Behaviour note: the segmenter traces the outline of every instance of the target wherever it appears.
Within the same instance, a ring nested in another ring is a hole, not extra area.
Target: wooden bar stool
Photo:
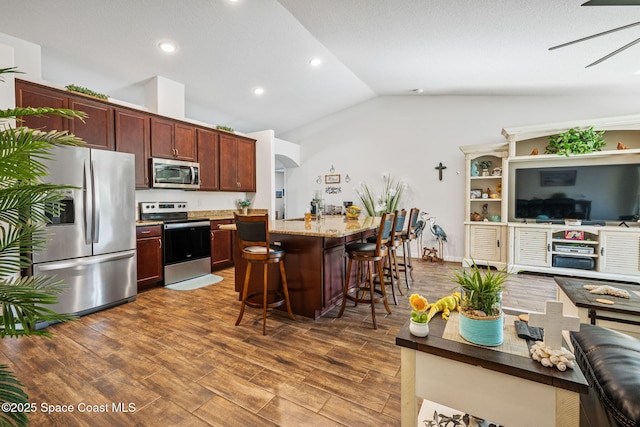
[[[401,235],[403,231],[406,215],[406,209],[395,210],[391,232],[386,245],[388,249],[386,259],[383,264],[383,270],[389,278],[389,283],[391,284],[392,296],[396,306],[398,302],[396,295],[394,285],[397,285],[398,291],[400,295],[404,295],[400,287],[400,273],[399,264],[397,260],[397,248],[402,245]],[[367,242],[372,243],[376,243],[377,235],[367,238]],[[379,280],[384,281],[384,277]]]
[[[400,272],[399,265],[397,258],[397,250],[402,244],[402,235],[406,216],[406,212],[405,208],[400,210],[396,210],[392,230],[390,234],[389,240],[387,245],[389,249],[388,259],[389,265],[388,269],[391,280],[393,298],[396,305],[397,305],[397,299],[395,293],[395,289],[392,285],[396,284],[400,295],[404,295],[400,287]]]
[[[359,302],[370,303],[374,330],[377,329],[375,313],[375,303],[382,302],[388,314],[392,314],[386,298],[383,267],[384,261],[388,254],[388,249],[387,245],[393,226],[395,214],[385,212],[382,216],[375,243],[365,242],[356,242],[349,244],[345,248],[348,258],[347,272],[342,304],[338,317],[342,317],[348,300],[354,301],[356,306]],[[350,284],[353,260],[357,263],[356,283]],[[380,289],[375,288],[373,271],[377,265],[377,272],[380,279]],[[368,266],[365,281],[360,281],[364,265]]]
[[[295,320],[290,303],[284,263],[285,252],[281,247],[269,244],[268,215],[250,215],[250,216],[234,214],[237,231],[238,243],[241,250],[243,259],[247,260],[247,265],[244,282],[240,312],[235,326],[240,325],[246,305],[263,309],[263,335],[266,335],[266,322],[267,308],[275,308],[285,303],[290,320]],[[263,291],[248,295],[248,288],[251,272],[251,268],[254,263],[263,265]],[[268,264],[278,263],[282,280],[282,290],[268,290]]]
[[[403,262],[398,264],[400,268],[404,273],[407,288],[410,288],[410,281],[414,280],[412,271],[413,271],[411,252],[411,243],[418,238],[418,232],[417,227],[420,210],[417,208],[411,208],[409,215],[409,219],[406,231],[402,232],[401,237],[403,249]]]

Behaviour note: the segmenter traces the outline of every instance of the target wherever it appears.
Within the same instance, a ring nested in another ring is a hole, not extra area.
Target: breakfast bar
[[[380,219],[372,217],[361,217],[357,219],[348,219],[343,216],[328,216],[318,220],[306,221],[299,219],[271,221],[269,227],[271,244],[279,245],[286,251],[285,269],[293,314],[315,319],[319,318],[341,302],[346,271],[345,244],[360,241],[374,234]],[[235,280],[235,289],[240,296],[243,286],[247,262],[242,258],[239,247],[234,245]],[[259,290],[262,285],[262,270],[253,268],[250,279],[249,293]],[[280,285],[280,277],[276,265],[270,265],[268,272],[269,288],[274,289]]]

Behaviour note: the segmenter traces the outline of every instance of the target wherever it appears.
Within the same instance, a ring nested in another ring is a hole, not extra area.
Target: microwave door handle
[[[83,170],[83,186],[82,190],[83,198],[83,215],[85,238],[85,244],[90,245],[92,242],[93,218],[91,211],[91,208],[93,204],[93,193],[89,187],[92,185],[91,172],[88,164],[85,160]]]
[[[195,184],[196,182],[195,168],[194,166],[190,166],[191,176],[190,184]]]
[[[99,213],[100,201],[98,188],[98,184],[96,181],[96,161],[92,159],[92,165],[91,169],[93,201],[92,206],[93,218],[93,243],[99,243],[100,225],[100,211]]]

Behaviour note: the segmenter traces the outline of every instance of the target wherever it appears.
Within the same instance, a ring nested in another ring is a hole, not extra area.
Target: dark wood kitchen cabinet
[[[192,125],[182,123],[168,119],[153,117],[151,119],[151,156],[156,157],[197,162],[196,128]]]
[[[217,132],[199,128],[197,130],[197,142],[198,162],[200,166],[200,190],[205,190],[210,191],[219,189],[218,178],[219,167],[218,152],[219,141]]]
[[[83,139],[88,147],[113,150],[115,146],[114,108],[108,104],[79,95],[72,95],[68,92],[51,89],[41,85],[17,79],[15,84],[16,98],[16,105],[20,107],[41,107],[68,108],[86,113],[87,117],[82,121],[78,119],[65,119],[58,116],[24,117],[23,125],[31,128],[45,130],[66,130]]]
[[[146,114],[130,110],[115,108],[116,151],[135,154],[135,184],[136,188],[149,188],[149,163],[148,159],[150,156],[150,117]]]
[[[137,287],[139,291],[158,285],[163,281],[162,233],[160,224],[150,226],[136,226],[137,269]]]
[[[229,230],[223,230],[219,229],[219,225],[233,223],[233,220],[230,219],[226,220],[211,220],[211,270],[213,271],[228,267],[233,265],[233,231]]]
[[[219,189],[225,191],[241,191],[256,192],[256,140],[222,132],[221,131],[219,141],[219,146],[220,174]]]

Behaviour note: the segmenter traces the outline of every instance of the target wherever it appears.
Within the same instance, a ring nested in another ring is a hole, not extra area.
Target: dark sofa
[[[577,362],[588,381],[590,386],[589,393],[581,395],[580,402],[581,413],[580,422],[581,427],[628,426],[640,426],[640,340],[625,334],[605,328],[588,324],[581,324],[580,332],[571,332],[571,339]]]

